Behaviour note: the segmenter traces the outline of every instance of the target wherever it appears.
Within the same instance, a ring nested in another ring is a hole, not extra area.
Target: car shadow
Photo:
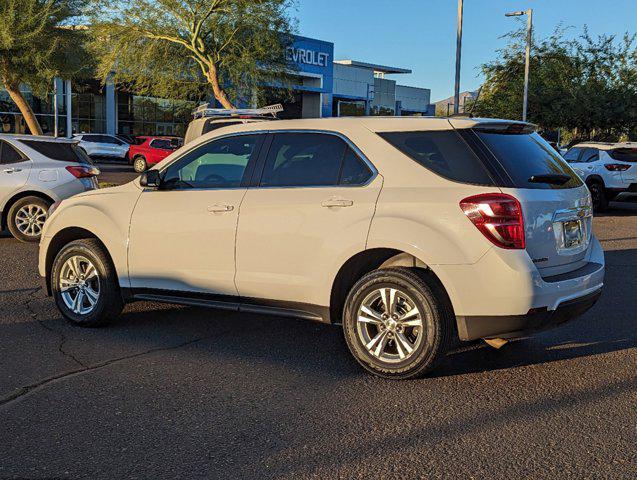
[[[329,378],[339,378],[366,374],[353,361],[342,336],[341,327],[269,315],[233,312],[141,302],[128,306],[124,314],[108,328],[93,330],[85,330],[68,325],[60,318],[48,320],[55,329],[65,331],[69,340],[69,348],[103,349],[105,356],[111,348],[140,351],[201,340],[198,354],[204,354],[210,362],[235,361],[270,365],[295,371],[299,370]],[[637,272],[637,250],[607,251],[607,285],[604,293],[597,304],[583,316],[558,328],[513,341],[498,351],[481,342],[465,345],[449,354],[430,376],[439,377],[463,375],[523,367],[603,354],[637,347],[637,296],[631,294],[617,295],[616,291],[631,292],[637,291],[637,275],[626,273],[627,260]],[[180,355],[194,354],[191,348]]]
[[[612,217],[637,216],[637,195],[635,196],[626,198],[621,201],[614,201],[610,202],[608,210],[604,212],[595,212],[595,217]]]

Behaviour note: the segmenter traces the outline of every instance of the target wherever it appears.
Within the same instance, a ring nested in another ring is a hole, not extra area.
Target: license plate
[[[583,239],[582,224],[582,220],[574,220],[570,221],[563,222],[563,226],[564,244],[565,248],[573,248],[582,245]]]

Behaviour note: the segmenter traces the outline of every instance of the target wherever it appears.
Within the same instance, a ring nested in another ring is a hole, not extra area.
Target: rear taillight
[[[67,166],[66,169],[68,171],[77,178],[84,178],[91,177],[99,175],[100,171],[95,167],[83,166]]]
[[[521,206],[518,200],[510,195],[499,193],[491,193],[478,195],[466,198],[460,202],[460,206],[464,213],[485,237],[498,247],[509,249],[525,249],[524,221]]]
[[[607,170],[612,171],[624,171],[628,170],[631,166],[630,165],[622,164],[605,164],[604,166]]]

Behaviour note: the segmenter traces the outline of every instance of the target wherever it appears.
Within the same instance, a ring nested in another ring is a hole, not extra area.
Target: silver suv
[[[300,317],[323,322],[342,323],[349,350],[362,366],[373,373],[392,378],[409,378],[427,373],[458,340],[513,338],[575,318],[592,306],[601,293],[605,269],[602,248],[592,232],[591,196],[585,185],[556,152],[525,123],[468,119],[376,117],[261,122],[226,127],[209,133],[188,144],[131,183],[111,189],[79,195],[56,208],[44,228],[38,268],[64,317],[81,326],[100,326],[119,315],[126,301],[149,300]]]
[[[18,135],[0,135],[0,215],[3,229],[7,228],[16,239],[26,242],[38,242],[51,204],[76,194],[95,189],[98,187],[96,176],[99,172],[77,145],[77,141],[58,138]]]

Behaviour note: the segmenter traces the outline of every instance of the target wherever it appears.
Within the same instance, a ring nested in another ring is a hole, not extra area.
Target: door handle
[[[321,203],[322,208],[323,207],[348,207],[353,206],[354,202],[351,200],[341,198],[337,198],[335,197],[326,200]]]
[[[235,209],[233,205],[223,204],[216,204],[211,206],[207,207],[208,212],[213,213],[218,213],[229,212]]]
[[[2,170],[4,171],[2,172],[6,173],[14,173],[22,171],[22,169],[16,168],[10,168]]]

